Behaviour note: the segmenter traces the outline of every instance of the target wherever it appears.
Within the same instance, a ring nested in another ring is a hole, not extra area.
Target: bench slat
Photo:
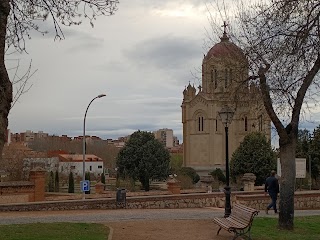
[[[238,204],[234,204],[232,211],[230,216],[226,218],[221,218],[217,217],[213,218],[213,220],[216,224],[220,226],[220,229],[218,230],[217,235],[219,234],[221,227],[229,232],[234,232],[235,236],[235,238],[241,235],[245,235],[245,234],[249,233],[249,239],[250,237],[250,230],[253,220],[253,218],[257,215],[259,211],[255,209],[242,205]]]

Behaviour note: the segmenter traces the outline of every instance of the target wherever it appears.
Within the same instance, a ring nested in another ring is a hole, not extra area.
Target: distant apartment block
[[[171,129],[163,128],[165,129],[160,129],[156,131],[153,132],[156,139],[157,139],[162,143],[168,148],[170,148],[174,147],[177,140],[177,138],[173,136],[173,130]]]
[[[26,130],[26,132],[16,133],[11,133],[10,135],[12,143],[13,142],[30,142],[36,140],[34,139],[39,139],[48,137],[49,135],[48,133],[44,133],[43,131],[34,132],[30,130]]]

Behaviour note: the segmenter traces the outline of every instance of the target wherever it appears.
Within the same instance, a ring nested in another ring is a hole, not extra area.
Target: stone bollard
[[[254,185],[256,178],[256,176],[252,173],[245,173],[242,178],[242,179],[244,186],[244,191],[254,191]]]

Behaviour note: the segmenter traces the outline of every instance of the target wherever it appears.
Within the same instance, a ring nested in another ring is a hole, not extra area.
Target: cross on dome
[[[227,26],[229,26],[226,22],[225,20],[224,23],[221,27],[225,28],[224,29],[223,35],[221,39],[220,37],[221,41],[228,41],[229,39],[227,35]]]
[[[226,22],[225,20],[224,23],[221,27],[224,27],[224,31],[223,34],[227,34],[226,31],[227,26],[229,26]]]

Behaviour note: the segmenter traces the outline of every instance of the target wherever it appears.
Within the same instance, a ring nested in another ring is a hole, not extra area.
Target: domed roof
[[[238,59],[242,61],[246,61],[246,58],[242,50],[237,46],[233,43],[229,41],[229,39],[226,34],[227,33],[224,33],[222,38],[220,38],[221,40],[222,41],[218,43],[213,46],[208,52],[204,59],[204,60],[208,60],[214,57],[217,58],[227,58]]]

